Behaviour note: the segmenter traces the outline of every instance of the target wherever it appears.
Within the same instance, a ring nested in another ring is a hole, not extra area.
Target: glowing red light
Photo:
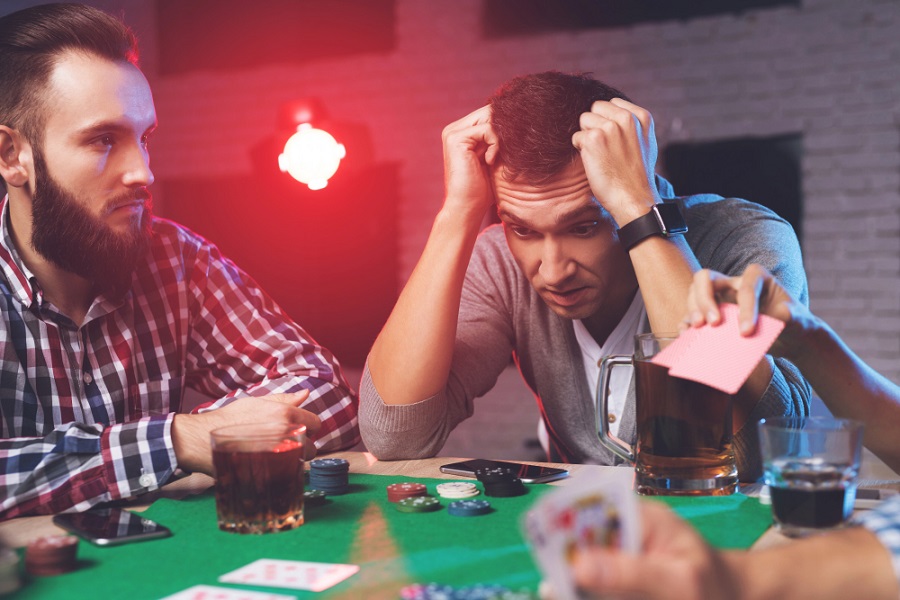
[[[344,146],[336,141],[334,137],[326,131],[314,128],[308,123],[304,123],[297,128],[297,132],[290,137],[286,143],[283,151],[278,158],[278,163],[282,172],[286,172],[299,182],[307,184],[311,190],[317,190],[326,187],[329,179],[334,175],[346,153]]]

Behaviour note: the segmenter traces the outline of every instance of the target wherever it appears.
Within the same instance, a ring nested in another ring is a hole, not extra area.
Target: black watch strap
[[[661,235],[665,237],[669,237],[686,233],[688,229],[682,215],[677,201],[655,204],[648,213],[630,222],[618,230],[619,242],[628,250],[646,238],[655,235]]]

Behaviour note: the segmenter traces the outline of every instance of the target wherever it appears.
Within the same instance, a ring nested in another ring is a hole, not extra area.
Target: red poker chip
[[[421,496],[427,495],[427,486],[423,484],[415,482],[397,483],[391,484],[386,487],[388,498],[390,502],[398,502],[406,498]]]
[[[65,573],[75,569],[78,540],[75,536],[44,536],[29,543],[25,552],[25,567],[29,574],[38,576],[55,575]]]

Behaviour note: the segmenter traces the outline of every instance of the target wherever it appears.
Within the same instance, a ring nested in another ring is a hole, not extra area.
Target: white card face
[[[330,588],[359,571],[359,566],[354,565],[269,559],[260,559],[218,578],[219,582],[261,586],[267,586],[314,591],[318,592]]]
[[[633,470],[623,468],[605,472],[601,476],[575,478],[572,482],[542,497],[526,515],[523,521],[523,530],[530,541],[541,572],[552,588],[554,600],[576,600],[580,599],[570,572],[578,549],[597,545],[616,548],[633,553],[638,552],[640,536],[636,500],[633,490]]]
[[[197,585],[172,595],[163,598],[162,600],[297,600],[295,596],[291,596],[261,592],[249,591],[203,585]]]

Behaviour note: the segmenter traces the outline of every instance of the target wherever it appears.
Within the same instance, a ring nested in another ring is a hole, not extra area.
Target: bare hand
[[[685,320],[688,325],[698,327],[706,323],[717,325],[722,321],[718,305],[719,301],[735,303],[739,306],[739,324],[742,335],[750,335],[755,331],[759,313],[784,321],[787,325],[771,350],[772,355],[791,357],[797,352],[801,343],[800,337],[804,330],[812,328],[815,318],[804,305],[796,300],[781,286],[773,275],[760,265],[752,264],[740,276],[730,277],[718,272],[704,269],[696,273],[688,296],[688,315]]]
[[[582,551],[576,557],[573,573],[576,582],[580,587],[601,597],[688,600],[711,598],[738,598],[737,582],[722,554],[710,547],[691,526],[664,505],[654,501],[641,501],[639,506],[643,539],[639,553],[634,555],[596,546]]]
[[[593,104],[590,112],[583,113],[580,118],[580,130],[573,135],[572,142],[579,151],[594,196],[615,219],[620,227],[634,219],[647,213],[652,205],[660,200],[653,177],[658,153],[652,117],[648,111],[630,102],[616,98],[609,101],[598,101]]]
[[[445,127],[442,134],[443,144],[446,203],[452,209],[465,211],[480,220],[491,205],[494,199],[489,166],[493,164],[498,150],[497,137],[490,125],[490,107],[484,106],[459,120]]]
[[[319,417],[313,413],[298,407],[309,398],[309,390],[303,390],[295,393],[275,394],[262,397],[243,397],[215,410],[197,414],[179,414],[175,416],[172,427],[172,435],[177,460],[180,467],[187,470],[213,474],[210,432],[216,429],[230,425],[253,423],[272,423],[288,425],[306,425],[308,442],[304,446],[306,460],[315,457],[316,449],[313,440],[321,425]]]

